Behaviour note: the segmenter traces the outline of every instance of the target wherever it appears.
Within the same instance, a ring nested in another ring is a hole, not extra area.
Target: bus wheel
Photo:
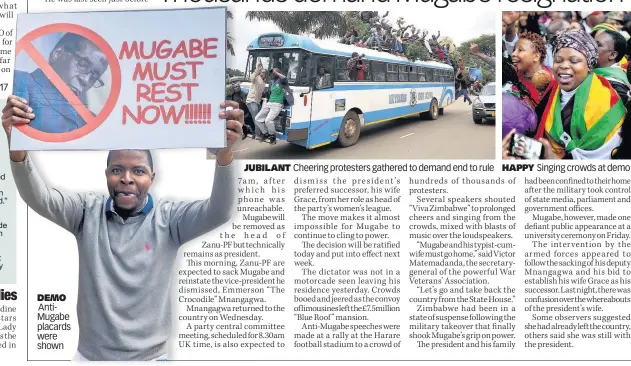
[[[340,146],[344,147],[348,147],[354,145],[358,141],[360,134],[360,123],[358,115],[354,112],[350,111],[346,115],[340,127],[338,138],[338,142]]]
[[[438,118],[439,114],[439,110],[438,103],[436,99],[432,99],[429,111],[422,113],[421,116],[426,119],[435,120]]]

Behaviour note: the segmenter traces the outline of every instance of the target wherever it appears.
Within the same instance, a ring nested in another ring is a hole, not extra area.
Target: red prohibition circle
[[[120,94],[121,82],[121,70],[116,54],[104,39],[94,31],[79,25],[67,23],[57,23],[40,27],[23,36],[16,44],[16,56],[24,50],[40,68],[53,84],[74,107],[86,123],[86,125],[72,131],[60,133],[49,133],[38,130],[26,124],[16,125],[16,128],[26,135],[37,140],[47,142],[66,142],[78,139],[92,132],[104,122],[114,109]],[[77,34],[93,42],[104,54],[108,61],[111,72],[112,84],[109,95],[100,113],[93,117],[91,113],[68,87],[36,49],[32,44],[34,40],[48,34],[66,32]]]

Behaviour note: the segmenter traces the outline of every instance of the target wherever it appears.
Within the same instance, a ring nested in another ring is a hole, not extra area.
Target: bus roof
[[[366,59],[387,62],[395,62],[401,64],[424,66],[428,66],[453,70],[452,66],[442,63],[434,61],[417,61],[413,62],[404,57],[397,56],[386,52],[339,43],[335,41],[315,39],[309,37],[279,32],[262,34],[248,45],[247,50],[266,49],[275,49],[298,48],[304,49],[312,52],[340,56],[351,57],[353,52],[364,54]]]

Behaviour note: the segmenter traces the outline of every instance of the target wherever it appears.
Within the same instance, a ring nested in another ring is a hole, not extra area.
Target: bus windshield
[[[273,68],[277,68],[280,69],[282,74],[286,76],[289,85],[296,85],[299,74],[299,60],[300,52],[297,50],[256,50],[249,53],[246,75],[248,82],[256,70],[257,65],[260,61],[265,69],[269,71]]]

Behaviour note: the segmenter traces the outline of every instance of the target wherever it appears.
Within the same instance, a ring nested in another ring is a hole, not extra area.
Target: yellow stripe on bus
[[[308,149],[312,149],[320,147],[331,143],[329,140],[328,142],[326,142],[319,144],[308,147]]]

